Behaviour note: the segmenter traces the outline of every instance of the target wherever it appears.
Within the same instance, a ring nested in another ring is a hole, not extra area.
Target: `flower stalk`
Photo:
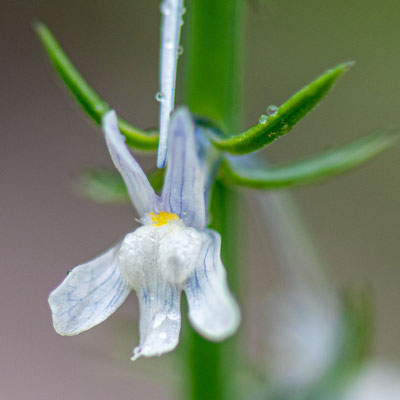
[[[189,0],[187,4],[187,29],[185,43],[184,71],[185,75],[184,102],[192,112],[210,120],[226,133],[236,132],[240,119],[242,82],[241,78],[243,27],[243,0]],[[189,334],[186,358],[189,365],[189,395],[183,398],[198,400],[219,400],[232,399],[238,393],[235,391],[238,353],[236,338],[220,343],[210,343],[191,330]],[[237,220],[236,200],[235,195],[218,181],[213,188],[211,202],[211,226],[223,235],[222,256],[227,269],[230,284],[237,296],[238,290],[238,276],[236,248],[237,234],[235,227]]]

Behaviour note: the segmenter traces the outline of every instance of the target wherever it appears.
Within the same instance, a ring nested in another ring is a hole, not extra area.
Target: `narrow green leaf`
[[[103,114],[110,109],[109,105],[91,88],[73,65],[59,44],[54,36],[45,24],[37,22],[34,27],[45,50],[55,69],[75,99],[91,118],[95,123],[100,124]],[[157,149],[158,143],[158,134],[155,132],[147,132],[134,127],[122,119],[119,119],[119,126],[122,134],[126,137],[126,141],[128,145],[141,150],[152,150]]]
[[[114,170],[109,170],[105,168],[99,167],[85,170],[78,175],[78,191],[86,197],[97,203],[120,203],[129,201],[129,196],[124,182],[118,171]],[[148,175],[149,181],[155,191],[160,191],[163,185],[164,171],[163,169],[157,169]]]
[[[277,109],[276,113],[267,117],[265,115],[261,122],[242,133],[229,138],[215,137],[211,138],[215,146],[220,149],[235,154],[243,154],[253,152],[270,144],[281,136],[287,134],[306,114],[312,110],[329,91],[340,76],[352,66],[354,62],[349,62],[338,65],[337,67],[327,71],[307,86],[303,88]]]
[[[129,196],[124,182],[120,174],[116,171],[103,168],[91,168],[80,173],[78,177],[78,189],[81,194],[97,203],[121,203],[129,201]]]
[[[265,165],[261,167],[252,168],[226,158],[223,163],[221,169],[221,176],[227,183],[256,188],[272,189],[304,184],[322,180],[327,178],[352,169],[364,163],[392,145],[398,139],[399,135],[397,131],[386,130],[388,131],[378,131],[353,141],[337,148],[332,149],[320,154],[305,158],[289,164],[274,166]]]

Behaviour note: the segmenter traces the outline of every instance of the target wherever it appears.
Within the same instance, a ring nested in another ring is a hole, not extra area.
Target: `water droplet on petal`
[[[157,92],[155,96],[156,100],[159,102],[163,102],[165,98],[165,95],[161,92]]]
[[[278,107],[274,105],[270,105],[267,109],[267,116],[272,116],[276,115],[278,111]]]
[[[267,122],[268,118],[268,116],[266,115],[261,115],[259,119],[259,123],[261,124],[265,124]]]
[[[167,42],[166,40],[165,47],[168,49],[172,49],[173,47],[173,42],[169,40]]]
[[[182,47],[181,44],[178,48],[177,52],[178,56],[182,55],[184,51],[183,45]]]
[[[166,317],[166,314],[164,313],[157,313],[154,317],[153,324],[153,328],[157,328],[158,327],[162,324]]]
[[[180,314],[179,313],[174,311],[170,311],[167,315],[167,317],[171,320],[178,320],[180,318]]]
[[[169,15],[171,11],[171,4],[169,0],[165,0],[161,3],[160,7],[161,13],[164,15]]]
[[[167,333],[165,332],[160,332],[159,334],[159,338],[162,339],[166,339],[167,337]]]

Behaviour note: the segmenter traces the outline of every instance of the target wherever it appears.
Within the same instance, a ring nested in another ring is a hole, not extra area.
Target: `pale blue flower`
[[[106,114],[103,121],[106,142],[113,161],[126,183],[131,199],[139,214],[143,225],[127,235],[122,241],[98,257],[73,269],[60,286],[51,293],[49,298],[55,330],[62,335],[75,335],[92,327],[105,320],[123,303],[132,289],[136,291],[140,306],[140,345],[134,349],[133,358],[158,355],[173,350],[178,343],[181,324],[180,299],[182,290],[186,292],[189,308],[189,318],[194,328],[205,337],[211,340],[222,340],[236,332],[240,319],[239,309],[228,287],[225,270],[220,257],[220,234],[206,227],[205,173],[197,152],[192,118],[186,109],[180,109],[172,116],[169,128],[169,139],[166,175],[161,197],[156,195],[142,170],[125,145],[123,136],[119,133],[116,116],[113,111]]]

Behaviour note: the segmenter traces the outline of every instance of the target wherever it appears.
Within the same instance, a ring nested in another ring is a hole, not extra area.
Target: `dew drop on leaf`
[[[278,111],[278,107],[274,105],[270,105],[267,109],[267,116],[272,116],[276,115],[276,114]]]

